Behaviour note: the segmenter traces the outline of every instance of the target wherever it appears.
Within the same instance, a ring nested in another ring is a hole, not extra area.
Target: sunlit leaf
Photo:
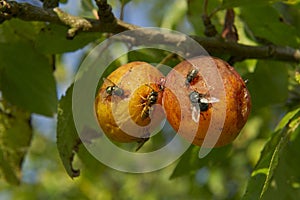
[[[300,73],[298,72],[296,72],[295,76],[295,80],[299,83],[297,84],[300,84]]]
[[[282,119],[279,123],[275,129],[275,131],[278,131],[284,128],[294,116],[298,113],[299,113],[300,109],[299,107],[298,109],[296,109],[287,113]]]
[[[272,179],[272,183],[266,192],[263,199],[267,200],[270,199],[281,199],[298,200],[300,195],[299,182],[300,184],[300,169],[299,171],[300,160],[298,159],[299,153],[299,147],[300,137],[298,136],[294,141],[288,144],[281,154],[277,169],[275,171]]]
[[[259,199],[263,197],[270,186],[274,173],[278,166],[279,161],[282,153],[285,149],[284,149],[287,145],[290,139],[293,129],[290,129],[288,125],[286,125],[285,128],[280,131],[275,132],[270,139],[266,144],[262,152],[259,160],[252,173],[251,178],[248,183],[247,189],[245,194],[242,200],[255,199]]]
[[[298,116],[291,120],[290,124],[289,125],[289,129],[290,127],[291,131],[294,131],[291,134],[291,141],[294,141],[299,135],[300,129],[299,131],[300,123],[300,117],[298,112]]]
[[[163,18],[161,25],[161,27],[165,28],[174,29],[175,26],[179,24],[179,23],[183,18],[185,14],[187,11],[187,2],[184,0],[175,0],[172,5],[170,5]]]
[[[273,44],[285,46],[287,45],[293,47],[297,48],[299,44],[299,32],[296,27],[292,26],[283,19],[282,20],[282,15],[279,10],[272,6],[253,6],[251,7],[245,7],[241,8],[240,18],[241,18],[247,26],[247,30],[249,33],[249,35],[253,35],[257,41],[262,43],[269,44]]]
[[[0,101],[0,177],[5,179],[8,183],[16,185],[20,183],[21,175],[21,171],[22,163],[27,152],[29,147],[32,136],[32,131],[30,121],[30,116],[28,112],[25,112],[15,106],[13,106],[4,101]]]
[[[20,41],[17,43],[10,43],[0,44],[0,59],[1,63],[0,70],[1,71],[0,75],[1,89],[5,98],[12,103],[21,107],[31,112],[48,116],[52,116],[56,112],[57,100],[56,87],[52,69],[49,61],[46,56],[37,51],[30,43],[24,41]]]
[[[74,169],[73,166],[73,161],[75,153],[78,151],[78,147],[81,142],[77,133],[74,122],[73,118],[72,109],[72,94],[73,86],[72,86],[70,87],[69,87],[65,95],[60,99],[58,109],[57,135],[57,147],[63,164],[68,174],[71,178],[76,177],[80,175],[80,171],[78,169]]]
[[[254,199],[260,199],[270,182],[270,179],[273,174],[274,169],[277,165],[278,161],[278,155],[279,151],[282,147],[283,146],[278,144],[280,144],[281,136],[279,133],[277,133],[273,135],[273,136],[267,144],[261,154],[261,157],[252,174],[251,178],[248,183],[246,192],[243,198],[243,200]]]

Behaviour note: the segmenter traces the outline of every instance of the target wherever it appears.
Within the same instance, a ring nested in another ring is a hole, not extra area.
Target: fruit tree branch
[[[47,9],[58,7],[59,3],[59,0],[39,0],[43,2],[43,7]]]
[[[78,31],[93,32],[97,32],[118,33],[127,30],[135,28],[135,25],[127,24],[119,20],[114,23],[110,23],[102,22],[101,20],[84,18],[76,16],[71,15],[63,11],[57,7],[53,9],[45,9],[26,3],[18,3],[14,1],[0,0],[0,23],[13,18],[18,18],[22,20],[29,21],[35,21],[48,22],[56,24],[63,25],[70,27],[70,33],[66,36],[69,38],[73,38]]]
[[[113,13],[112,12],[112,8],[107,2],[107,0],[95,0],[96,4],[98,7],[98,12],[99,20],[106,23],[115,23],[116,18],[115,17]]]
[[[225,42],[224,40],[216,38],[203,38],[196,36],[190,36],[200,44],[211,54],[225,54],[234,57],[236,61],[240,61],[246,59],[269,59],[282,61],[295,62],[300,62],[300,50],[296,49],[286,46],[287,47],[273,45],[255,46],[246,45],[233,42]]]
[[[103,0],[97,0],[96,2],[99,9],[98,14],[101,19],[90,19],[71,15],[61,10],[57,7],[53,9],[46,9],[26,3],[19,3],[12,1],[0,0],[0,23],[1,23],[12,18],[18,18],[27,21],[36,21],[47,22],[67,26],[70,28],[67,34],[67,37],[72,39],[77,33],[84,32],[94,32],[111,33],[116,34],[128,30],[134,30],[138,29],[138,26],[126,23],[113,17],[111,11],[111,7]],[[227,42],[222,39],[214,37],[204,38],[197,36],[193,36],[191,37],[200,44],[211,54],[224,54],[229,55],[234,58],[235,61],[240,61],[246,59],[269,59],[293,62],[300,62],[300,53],[299,49],[294,49],[290,47],[285,47],[272,45],[262,46],[252,46],[240,44],[239,43]],[[155,31],[141,31],[141,34],[147,35],[147,40],[143,43],[150,43],[156,40],[157,37],[161,37],[166,43],[173,42],[180,45],[184,45],[184,38],[173,35],[171,33],[166,35]],[[136,43],[138,46],[139,42]]]

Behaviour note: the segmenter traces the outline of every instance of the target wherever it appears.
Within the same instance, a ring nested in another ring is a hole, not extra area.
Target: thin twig
[[[204,34],[209,37],[213,37],[216,36],[217,32],[217,31],[215,27],[211,22],[211,20],[209,16],[208,15],[208,0],[204,0],[203,5],[203,9],[202,20],[205,27]]]
[[[56,12],[61,21],[65,23],[64,24],[68,25],[71,28],[68,30],[67,37],[70,38],[74,38],[78,31],[82,30],[83,31],[87,31],[92,28],[92,24],[87,20],[83,18],[75,16],[72,16],[67,13],[63,12],[62,10],[58,8],[53,8],[54,12]]]
[[[208,11],[207,13],[208,9],[208,0],[204,0],[203,3],[203,15],[209,16],[208,15]]]
[[[120,12],[120,16],[119,19],[122,20],[123,20],[124,16],[124,11],[125,5],[122,0]]]
[[[220,6],[216,7],[208,16],[210,18],[214,15],[219,11],[222,10]]]
[[[170,53],[160,61],[156,66],[157,69],[158,67],[158,69],[168,62],[170,60],[174,58],[178,58],[181,62],[183,59],[175,53]]]

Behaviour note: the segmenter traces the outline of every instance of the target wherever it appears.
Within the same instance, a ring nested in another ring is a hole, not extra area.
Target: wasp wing
[[[203,103],[208,103],[206,104],[212,103],[216,103],[220,101],[220,100],[214,97],[206,97],[208,98],[204,97],[202,98],[200,98],[200,102]]]
[[[192,104],[191,108],[192,110],[192,120],[197,123],[199,122],[200,116],[200,109],[199,105]]]
[[[115,86],[116,84],[109,79],[107,78],[103,78],[103,82],[102,87],[105,86],[104,90],[103,88],[100,95],[104,98],[102,99],[105,100],[111,95],[108,93],[107,92],[107,88],[111,86]]]

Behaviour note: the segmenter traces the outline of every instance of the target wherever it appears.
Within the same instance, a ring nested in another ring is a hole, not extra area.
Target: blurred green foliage
[[[65,93],[65,98],[57,98],[57,88],[68,80],[72,82],[74,78],[67,75],[69,62],[64,59],[65,53],[81,50],[80,56],[70,58],[80,62],[88,54],[90,49],[105,39],[105,35],[87,33],[78,35],[73,41],[65,39],[66,28],[51,24],[10,20],[0,25],[0,98],[10,103],[4,105],[0,101],[0,199],[154,199],[281,199],[300,199],[299,150],[300,96],[299,65],[294,63],[263,60],[247,60],[233,64],[237,71],[248,81],[247,85],[252,97],[253,107],[250,118],[238,137],[232,144],[214,150],[203,159],[198,158],[199,147],[192,146],[176,162],[164,169],[155,172],[143,174],[132,174],[119,172],[102,164],[92,157],[84,146],[79,145],[71,115],[71,92]],[[110,0],[111,4],[116,15],[124,5],[124,18],[139,23],[147,22],[159,26],[202,36],[205,28],[201,19],[203,12],[211,16],[212,23],[220,34],[223,28],[226,8],[233,8],[236,14],[235,21],[240,43],[255,45],[279,45],[299,48],[300,0],[281,1],[277,0],[222,0],[208,1],[208,7],[204,8],[203,1],[193,0],[159,1],[125,0]],[[126,62],[138,60],[153,63],[160,63],[170,53],[153,49],[143,49],[131,52],[114,61],[104,75],[108,75],[113,70]],[[28,113],[39,114],[50,117],[53,123],[57,123],[57,145],[53,138],[56,138],[56,127],[51,127],[51,137],[37,129],[38,124],[33,125],[33,136],[29,125],[30,117]],[[83,0],[80,8],[76,8],[68,1],[63,1],[65,8],[79,10],[78,15],[93,17],[91,10],[96,8],[92,0]],[[162,145],[169,140],[165,135],[156,137],[145,146],[146,150]],[[177,57],[172,57],[162,64],[173,67],[180,61]],[[67,175],[74,176],[72,168],[81,170],[80,176],[72,179]],[[135,19],[136,13],[145,15],[147,19]],[[118,51],[117,47],[111,54]],[[76,71],[78,66],[72,66]],[[128,12],[134,8],[138,10]]]

